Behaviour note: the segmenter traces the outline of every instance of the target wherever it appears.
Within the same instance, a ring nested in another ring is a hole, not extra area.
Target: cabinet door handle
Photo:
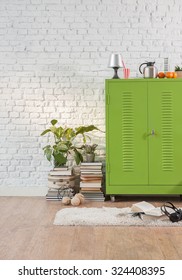
[[[155,130],[153,129],[152,128],[151,133],[152,136],[155,135]]]
[[[147,136],[152,136],[156,135],[156,133],[154,129],[152,129],[150,133],[147,134]]]

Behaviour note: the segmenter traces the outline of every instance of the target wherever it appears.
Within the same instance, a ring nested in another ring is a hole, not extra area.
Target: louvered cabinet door
[[[173,80],[174,81],[166,81],[158,83],[150,82],[148,84],[148,110],[149,128],[148,134],[149,144],[149,185],[161,185],[161,187],[167,185],[182,185],[182,82],[177,81]]]
[[[118,186],[126,185],[129,187],[124,191],[130,193],[130,189],[129,186],[146,185],[148,184],[148,150],[147,139],[145,136],[147,129],[147,83],[135,81],[116,81],[111,80],[106,83],[106,130],[107,134],[106,139],[107,157],[106,161],[107,165],[106,167],[107,177],[107,193],[122,193],[122,188],[113,187]]]

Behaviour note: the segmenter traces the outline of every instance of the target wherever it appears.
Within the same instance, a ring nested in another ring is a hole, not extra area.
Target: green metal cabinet
[[[106,80],[106,194],[112,195],[127,194],[182,194],[182,79],[142,79],[116,80]]]

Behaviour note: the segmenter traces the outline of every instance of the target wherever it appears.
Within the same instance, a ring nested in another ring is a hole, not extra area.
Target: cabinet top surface
[[[182,78],[174,78],[176,79],[172,78],[171,79],[169,78],[160,79],[158,78],[149,79],[141,78],[131,78],[129,79],[106,79],[106,82],[110,82],[115,83],[121,82],[119,83],[124,82],[124,83],[127,82],[156,82],[154,83],[163,82],[172,82],[170,83],[177,82],[182,82]]]

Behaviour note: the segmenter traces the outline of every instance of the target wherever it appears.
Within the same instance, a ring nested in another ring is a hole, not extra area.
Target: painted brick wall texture
[[[111,52],[121,53],[126,64],[131,70],[131,77],[139,77],[138,66],[146,60],[155,60],[159,69],[163,70],[163,58],[169,56],[171,71],[176,64],[182,64],[182,33],[181,29],[182,15],[182,5],[181,0],[155,0],[151,1],[145,0],[140,1],[136,0],[14,0],[0,0],[0,186],[43,186],[47,184],[47,174],[51,167],[44,157],[42,147],[48,143],[48,137],[40,137],[40,133],[46,128],[51,119],[55,118],[59,120],[60,125],[76,126],[94,124],[103,130],[105,129],[104,88],[105,79],[113,76],[113,70],[107,68],[108,58]],[[104,155],[105,141],[105,134],[94,135],[96,141],[99,145],[100,153]],[[122,78],[122,70],[118,73]]]

